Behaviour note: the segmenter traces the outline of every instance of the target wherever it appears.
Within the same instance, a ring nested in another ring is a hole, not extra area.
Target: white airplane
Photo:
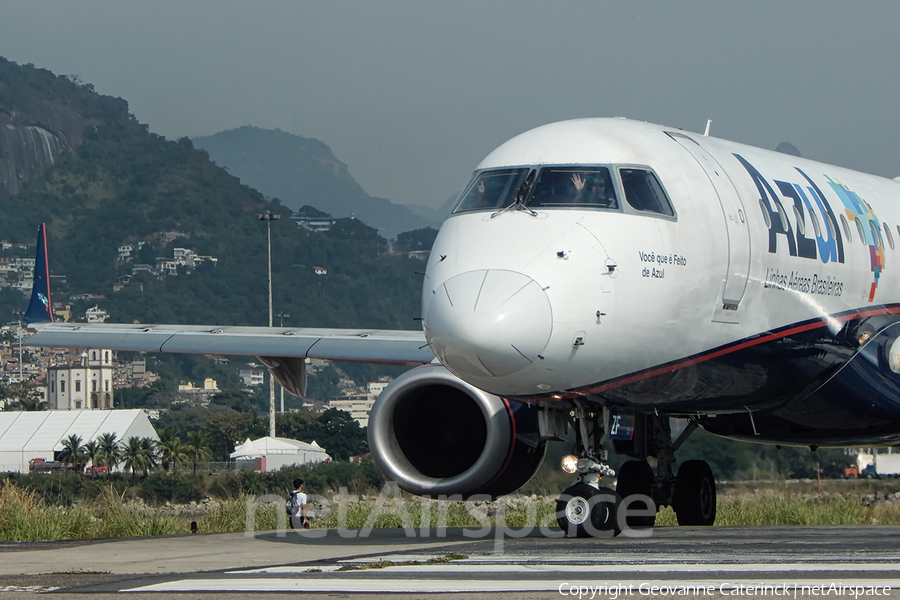
[[[546,440],[561,439],[573,426],[577,445],[565,465],[579,477],[558,501],[558,522],[568,535],[585,536],[619,531],[616,511],[622,497],[653,498],[629,524],[653,524],[655,505],[672,505],[682,525],[712,525],[716,515],[715,481],[707,462],[685,461],[675,470],[677,449],[696,426],[726,437],[776,444],[826,446],[900,443],[900,310],[896,280],[889,275],[900,231],[900,182],[664,126],[621,119],[582,119],[541,126],[505,142],[482,161],[434,243],[422,287],[423,332],[159,325],[39,323],[50,315],[38,295],[47,288],[36,280],[31,345],[110,348],[123,350],[258,355],[289,392],[303,394],[305,357],[415,365],[383,391],[370,415],[369,447],[380,470],[407,491],[424,496],[502,495],[516,490],[532,476],[542,461]],[[636,458],[619,471],[616,491],[601,486],[600,477],[612,475],[603,445],[609,439],[618,453]],[[669,417],[688,419],[688,428],[674,440]]]

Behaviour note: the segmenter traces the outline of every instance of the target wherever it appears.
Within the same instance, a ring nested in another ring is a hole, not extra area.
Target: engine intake
[[[469,385],[439,365],[426,365],[407,372],[395,380],[381,393],[369,416],[369,446],[378,467],[390,479],[395,480],[402,489],[421,496],[440,496],[485,494],[496,497],[518,489],[534,474],[543,459],[545,444],[538,435],[536,410],[529,405],[500,398]]]

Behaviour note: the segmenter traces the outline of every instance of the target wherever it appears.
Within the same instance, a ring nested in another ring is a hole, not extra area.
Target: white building
[[[332,459],[315,441],[308,443],[287,438],[279,438],[266,437],[255,440],[248,439],[230,454],[231,458],[237,461],[250,461],[261,458],[261,471],[274,471],[286,466],[328,462]]]
[[[129,245],[123,245],[118,247],[118,259],[121,261],[131,258],[135,249],[133,245],[127,244]]]
[[[107,433],[115,434],[118,440],[122,441],[132,437],[147,437],[159,441],[158,436],[144,411],[137,409],[127,410],[84,410],[78,411],[0,412],[0,472],[27,472],[30,459],[41,458],[47,461],[54,460],[56,453],[62,450],[62,442],[71,435],[79,435],[84,444]]]
[[[377,398],[390,383],[389,378],[385,378],[386,380],[375,382],[368,382],[366,386],[366,394],[353,394],[331,398],[328,403],[329,407],[347,412],[359,423],[361,427],[367,427],[370,412]]]
[[[118,261],[126,261],[134,258],[136,252],[141,250],[145,244],[145,242],[138,242],[134,244],[125,244],[118,247]]]
[[[294,213],[290,218],[299,226],[310,231],[319,232],[327,232],[333,227],[336,222],[336,219],[328,217],[312,217],[301,215]]]
[[[47,399],[50,410],[113,409],[113,364],[110,350],[91,349],[82,353],[82,364],[69,366],[52,366],[47,369]]]
[[[375,396],[375,397],[379,396],[388,385],[389,385],[390,381],[380,381],[376,382],[368,382],[366,388],[367,393]]]
[[[35,258],[11,257],[10,259],[10,263],[16,270],[21,271],[33,272],[35,267]]]
[[[184,248],[174,248],[173,253],[173,259],[176,264],[184,266],[190,271],[191,271],[204,262],[210,262],[217,265],[217,258],[211,256],[197,255],[192,250]]]
[[[249,363],[238,368],[238,374],[246,387],[251,387],[265,384],[265,367],[262,366],[256,363]]]
[[[334,397],[329,400],[329,407],[344,411],[350,414],[352,418],[358,422],[362,428],[368,425],[369,414],[376,400],[376,395],[367,393],[340,397]]]
[[[85,311],[85,316],[88,323],[103,323],[109,317],[108,313],[104,310],[95,305],[94,307],[90,308]]]

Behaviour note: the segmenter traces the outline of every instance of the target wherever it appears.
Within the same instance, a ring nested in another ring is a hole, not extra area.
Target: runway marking
[[[304,592],[314,593],[331,592],[355,593],[360,592],[407,593],[449,592],[460,593],[487,592],[556,592],[562,587],[598,586],[597,580],[576,581],[468,580],[435,579],[419,580],[405,580],[368,578],[364,579],[304,578],[289,579],[275,578],[253,579],[192,579],[155,584],[126,590],[124,592]],[[708,579],[688,580],[629,580],[602,582],[602,585],[630,586],[636,591],[642,587],[657,586],[670,588],[705,587],[720,590],[724,584],[727,590],[737,586],[777,586],[781,589],[797,589],[810,586],[885,587],[900,589],[900,579],[874,581],[870,579],[851,579],[838,581],[814,579],[790,582],[771,579],[737,580],[726,582]]]
[[[706,559],[699,556],[694,559],[688,557],[645,553],[619,553],[604,556],[596,554],[565,554],[560,556],[495,554],[471,555],[465,559],[457,560],[445,564],[476,563],[491,563],[584,564],[620,564],[632,567],[647,564],[672,564],[676,565],[695,564],[709,564]],[[779,555],[760,556],[756,553],[717,553],[715,557],[721,564],[728,564],[728,560],[735,564],[742,564],[751,555],[759,565],[783,564],[787,559],[795,563],[799,553],[793,552]],[[341,563],[369,563],[387,560],[394,562],[424,561],[443,558],[445,554],[429,555],[403,554],[387,554],[382,555],[340,560]],[[829,562],[847,564],[848,554],[818,554],[813,558],[803,560],[803,564],[824,564]],[[877,561],[900,563],[900,553],[872,553],[859,554],[859,558],[869,563]]]
[[[658,573],[667,572],[709,572],[738,573],[750,571],[765,572],[795,572],[799,573],[823,571],[884,572],[900,572],[900,565],[887,563],[883,564],[864,563],[790,563],[782,564],[756,563],[736,564],[704,563],[686,564],[682,563],[650,564],[604,564],[586,565],[510,564],[471,564],[464,560],[440,564],[390,565],[379,568],[378,572],[427,573],[436,573],[440,571],[451,571],[455,573],[513,573],[544,572],[574,573],[587,572],[595,573],[638,572]],[[313,566],[286,566],[229,572],[237,574],[269,573],[276,574],[293,574],[308,573]],[[322,571],[336,571],[341,567],[321,567]]]

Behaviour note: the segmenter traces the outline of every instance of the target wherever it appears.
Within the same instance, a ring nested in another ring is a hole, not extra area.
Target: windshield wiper
[[[525,202],[528,197],[535,178],[536,170],[531,170],[522,184],[518,188],[514,202],[491,215],[492,219],[512,209],[524,211],[531,216],[536,217],[538,216],[537,212],[527,207]]]

